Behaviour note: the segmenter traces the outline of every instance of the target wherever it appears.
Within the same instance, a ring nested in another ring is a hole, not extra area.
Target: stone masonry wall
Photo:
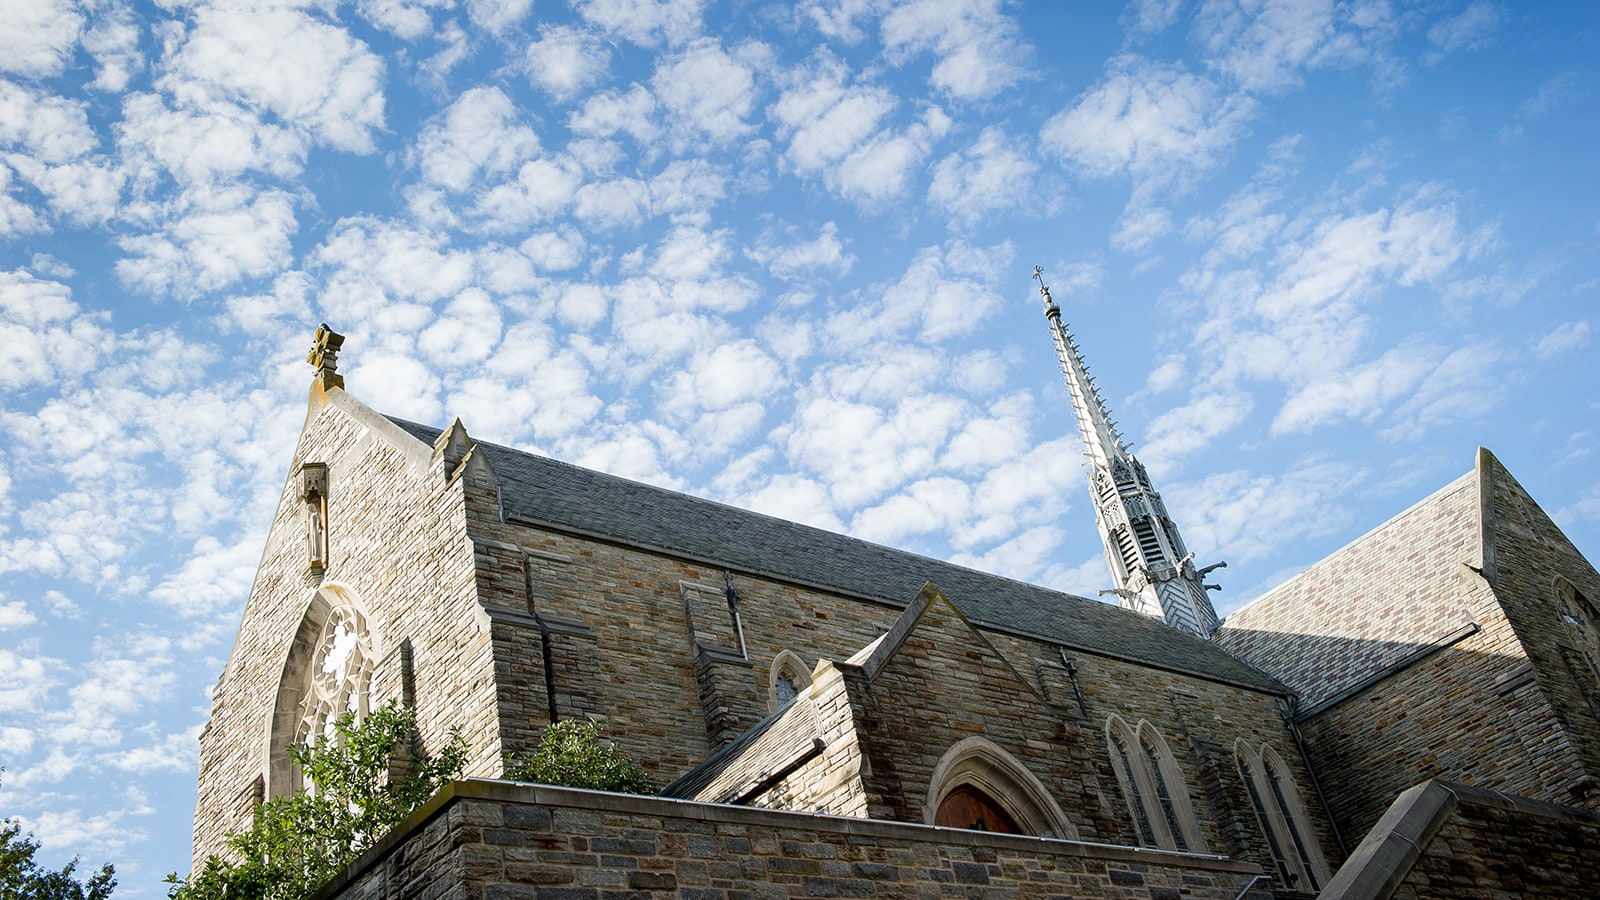
[[[714,805],[497,782],[458,782],[316,896],[320,900],[539,900],[786,900],[790,898],[1004,897],[1232,900],[1259,870],[1256,866],[1213,856],[1180,854],[857,819]],[[1258,900],[1271,896],[1259,890],[1246,896]]]
[[[1325,779],[1330,803],[1347,834],[1360,835],[1372,826],[1400,790],[1432,777],[1557,803],[1593,807],[1593,762],[1586,762],[1577,748],[1594,746],[1595,715],[1574,689],[1573,676],[1556,649],[1566,628],[1554,598],[1553,574],[1560,571],[1594,584],[1593,571],[1485,450],[1469,500],[1483,499],[1487,544],[1470,558],[1457,561],[1453,578],[1437,573],[1430,591],[1417,593],[1416,600],[1470,610],[1478,630],[1309,718],[1301,727],[1319,770],[1360,776]],[[1397,578],[1406,577],[1407,558],[1368,560],[1353,557],[1343,561],[1351,566],[1382,566]]]
[[[429,449],[335,390],[326,405],[314,405],[296,452],[230,658],[215,688],[211,720],[201,738],[199,791],[195,819],[195,860],[220,849],[224,832],[248,825],[254,804],[268,788],[269,728],[293,641],[314,595],[322,585],[336,585],[354,595],[365,609],[378,663],[371,700],[374,705],[413,692],[425,747],[442,745],[450,727],[461,726],[476,754],[468,772],[486,775],[499,774],[497,729],[493,711],[489,622],[477,607],[459,481],[453,483]],[[328,563],[320,576],[309,574],[299,468],[306,461],[328,465]],[[289,688],[298,689],[301,673],[288,673]],[[401,673],[403,657],[409,657],[409,673]]]
[[[1430,780],[1403,791],[1320,895],[1325,900],[1456,900],[1460,898],[1593,897],[1600,882],[1600,814],[1439,780]]]
[[[1559,578],[1591,599],[1600,599],[1600,575],[1513,477],[1487,450],[1480,450],[1479,468],[1489,500],[1485,512],[1485,530],[1491,547],[1482,567],[1526,656],[1532,690],[1548,703],[1552,714],[1534,723],[1535,735],[1543,738],[1534,757],[1545,791],[1543,800],[1600,810],[1600,683],[1575,650],[1582,641],[1557,596]],[[1554,733],[1565,737],[1561,742],[1548,740]]]
[[[1270,744],[1288,765],[1307,806],[1323,853],[1335,868],[1341,858],[1325,812],[1317,799],[1309,773],[1284,723],[1278,698],[1188,676],[1074,651],[1069,652],[1087,716],[1080,709],[1058,649],[1008,635],[986,634],[996,647],[1026,673],[1031,668],[1040,690],[1068,715],[1061,721],[1064,731],[1093,754],[1092,769],[1078,770],[1085,805],[1095,807],[1097,821],[1107,821],[1112,830],[1092,839],[1136,844],[1131,815],[1111,767],[1105,729],[1111,715],[1118,715],[1132,727],[1145,720],[1161,732],[1186,780],[1186,787],[1209,850],[1257,862],[1270,871],[1274,867],[1270,847],[1255,815],[1235,759],[1235,743]],[[1318,768],[1324,783],[1337,776]]]
[[[483,605],[494,619],[503,744],[508,752],[532,747],[549,719],[538,619],[552,626],[554,691],[560,715],[605,715],[611,740],[649,769],[659,783],[670,782],[716,750],[708,725],[696,655],[701,644],[736,645],[741,635],[749,657],[743,690],[767,698],[771,662],[782,649],[795,653],[810,667],[822,659],[845,659],[892,627],[902,609],[733,572],[741,616],[737,633],[730,618],[718,622],[706,588],[725,589],[723,570],[643,550],[499,519],[494,509],[469,514]],[[1056,645],[986,630],[982,632],[1030,685],[1066,715],[1049,719],[1054,736],[1030,746],[1063,809],[1074,810],[1083,839],[1135,844],[1129,812],[1110,766],[1104,730],[1107,717],[1116,712],[1134,725],[1144,718],[1162,732],[1189,780],[1188,788],[1209,847],[1271,864],[1271,856],[1232,759],[1235,740],[1272,744],[1290,764],[1308,803],[1326,856],[1338,859],[1335,844],[1272,695],[1076,651],[1072,652],[1089,717],[1080,715]],[[727,709],[744,710],[741,728],[753,725],[763,710],[749,709],[742,699]],[[980,727],[970,723],[946,730],[952,741]],[[696,593],[693,618],[685,599],[687,584]],[[877,754],[879,767],[899,764],[890,754]],[[1044,715],[1030,696],[1025,715]],[[949,745],[926,748],[935,760]],[[927,786],[902,782],[918,794]],[[920,807],[904,817],[921,820]]]

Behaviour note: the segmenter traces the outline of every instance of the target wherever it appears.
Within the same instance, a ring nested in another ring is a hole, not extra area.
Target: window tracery
[[[1189,799],[1186,781],[1163,737],[1148,721],[1141,720],[1134,729],[1118,716],[1112,715],[1106,726],[1108,748],[1141,845],[1188,852],[1207,852]]]
[[[809,673],[800,657],[791,651],[783,650],[774,656],[770,669],[769,686],[769,709],[775,711],[793,702],[800,693],[810,686],[811,680]]]
[[[358,722],[368,713],[368,692],[374,665],[371,643],[364,617],[354,606],[342,605],[331,609],[318,637],[308,669],[307,684],[301,704],[301,720],[296,732],[296,743],[309,746],[321,737],[332,737],[336,722],[346,714],[353,714]]]
[[[1268,743],[1253,748],[1241,741],[1236,746],[1236,762],[1261,827],[1278,867],[1280,878],[1287,889],[1314,892],[1320,890],[1330,877],[1330,871],[1318,844],[1301,794],[1281,756]]]

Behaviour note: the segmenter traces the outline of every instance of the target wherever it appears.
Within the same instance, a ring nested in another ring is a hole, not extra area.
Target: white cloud
[[[680,414],[708,410],[722,410],[766,397],[781,394],[785,386],[781,365],[755,342],[747,339],[702,350],[691,357],[685,369],[670,378],[664,386],[664,409]]]
[[[700,33],[703,0],[573,0],[572,5],[584,19],[641,46],[654,46],[664,41],[670,45],[681,44]]]
[[[1436,427],[1459,421],[1474,421],[1482,418],[1510,392],[1503,371],[1504,355],[1493,342],[1479,341],[1455,349],[1430,371],[1413,393],[1394,412],[1392,425],[1379,433],[1391,439],[1415,440]]]
[[[533,0],[466,0],[466,6],[470,20],[479,27],[494,34],[500,34],[523,20],[533,6]]]
[[[124,237],[119,242],[128,256],[115,265],[119,279],[144,292],[190,298],[202,292],[224,288],[243,279],[273,274],[286,266],[290,259],[290,237],[298,228],[292,195],[281,190],[252,191],[242,186],[211,190],[196,189],[185,192],[172,207],[172,218],[159,233]]]
[[[807,277],[819,272],[841,276],[848,272],[856,257],[846,252],[844,244],[839,238],[837,225],[832,221],[824,223],[813,240],[781,244],[764,241],[748,252],[750,256],[768,267],[775,277],[791,280]]]
[[[459,193],[468,189],[480,175],[491,177],[506,173],[538,152],[540,147],[539,137],[532,129],[519,121],[514,103],[498,87],[489,86],[468,89],[424,129],[416,146],[423,177],[428,181]]]
[[[1266,556],[1287,541],[1298,538],[1334,534],[1350,527],[1349,497],[1367,480],[1367,472],[1351,463],[1323,457],[1312,457],[1300,460],[1281,476],[1237,470],[1212,474],[1197,482],[1170,484],[1164,491],[1168,508],[1184,510],[1183,531],[1185,542],[1202,564],[1226,551],[1228,561],[1241,563]]]
[[[690,224],[703,227],[709,224],[711,211],[729,195],[728,177],[723,169],[701,159],[674,160],[649,181],[652,213],[667,216],[675,223]]]
[[[7,81],[0,81],[0,145],[10,145],[43,164],[59,164],[78,159],[94,151],[99,142],[88,120],[86,104],[24,87]]]
[[[1557,325],[1540,338],[1535,348],[1535,354],[1542,360],[1548,361],[1565,354],[1588,347],[1590,340],[1590,326],[1588,320],[1578,320]]]
[[[188,557],[177,571],[173,572],[149,592],[149,598],[172,609],[187,619],[225,617],[231,620],[243,606],[253,580],[260,553],[257,536],[253,534],[226,544],[207,534],[195,541]]]
[[[126,88],[133,75],[144,68],[144,61],[138,45],[141,35],[141,30],[130,8],[119,4],[102,13],[82,36],[83,47],[94,57],[99,67],[92,87],[112,93],[120,93]]]
[[[609,137],[618,133],[626,133],[642,144],[647,144],[657,136],[659,128],[652,119],[657,104],[650,92],[638,84],[633,84],[626,93],[606,91],[595,94],[586,100],[582,109],[573,113],[568,120],[568,127],[578,134],[597,137]]]
[[[24,628],[37,622],[37,617],[21,600],[0,603],[0,631]]]
[[[726,143],[750,132],[752,127],[744,121],[753,108],[756,94],[753,76],[749,67],[725,52],[715,39],[701,38],[688,45],[683,51],[660,64],[652,79],[655,93],[664,107],[676,115],[674,127],[687,130],[682,139],[687,143],[702,135],[717,143]]]
[[[141,773],[166,771],[182,773],[192,772],[197,766],[199,728],[193,730],[164,735],[155,743],[107,754],[102,758],[109,764],[120,771]]]
[[[1273,434],[1308,432],[1316,426],[1347,417],[1369,418],[1399,398],[1410,394],[1441,361],[1441,347],[1410,341],[1367,363],[1333,370],[1294,391],[1285,402],[1272,422]]]
[[[929,190],[929,199],[942,208],[954,219],[970,224],[993,212],[1026,206],[1038,202],[1032,185],[1038,167],[1026,142],[1008,136],[1000,127],[992,126],[984,130],[974,144],[963,152],[945,157],[935,167]]]
[[[431,33],[433,28],[430,10],[447,8],[452,5],[452,0],[358,0],[356,6],[363,17],[373,24],[405,40],[414,41]]]
[[[310,254],[311,264],[328,272],[319,305],[326,309],[339,310],[340,317],[359,322],[391,309],[392,301],[406,300],[429,304],[458,293],[470,284],[475,271],[471,254],[449,247],[447,239],[439,234],[384,220],[363,218],[341,222],[332,229],[324,243]]]
[[[823,57],[814,67],[798,75],[768,111],[778,125],[779,136],[788,142],[784,157],[801,175],[821,175],[831,189],[847,200],[874,205],[905,194],[915,167],[926,157],[932,145],[949,127],[949,118],[938,108],[925,109],[920,120],[898,130],[885,122],[898,105],[892,93],[882,88],[845,85],[846,69],[831,57]]]
[[[865,32],[858,24],[858,20],[872,18],[879,14],[884,5],[883,0],[807,0],[800,7],[799,11],[802,17],[811,21],[824,36],[851,44],[856,43],[865,37]]]
[[[36,78],[56,75],[61,72],[75,45],[84,20],[70,0],[4,0],[0,5],[0,19],[7,23],[0,30],[0,70]]]
[[[836,510],[828,488],[818,480],[790,473],[784,473],[770,477],[761,486],[746,492],[736,499],[739,504],[765,514],[842,534],[846,529]]]
[[[539,268],[550,271],[565,271],[576,267],[584,257],[586,242],[581,233],[569,226],[564,226],[555,231],[541,232],[530,236],[519,245],[519,250]]]
[[[10,390],[23,390],[42,385],[75,380],[102,363],[113,348],[114,336],[103,326],[107,316],[99,313],[83,314],[71,299],[71,291],[65,284],[37,278],[27,271],[0,272],[0,385]]]
[[[606,71],[609,61],[609,49],[590,32],[568,26],[546,26],[541,28],[539,40],[528,43],[525,58],[528,76],[533,83],[561,101],[566,101],[599,79]]]
[[[1208,392],[1193,398],[1184,406],[1170,410],[1155,418],[1145,430],[1147,438],[1138,454],[1146,464],[1156,469],[1163,469],[1188,456],[1203,451],[1214,439],[1238,426],[1252,409],[1252,397],[1243,393]]]
[[[488,293],[474,286],[463,291],[450,300],[438,317],[417,336],[417,347],[429,358],[434,369],[450,369],[479,366],[497,349],[503,324],[498,309]]]
[[[646,216],[650,208],[649,186],[638,180],[631,178],[618,178],[605,181],[588,183],[578,189],[574,197],[573,213],[586,224],[594,228],[607,229],[639,224]]]
[[[1001,0],[911,0],[892,9],[882,20],[881,39],[891,59],[902,59],[916,53],[931,52],[937,57],[930,76],[931,85],[951,96],[963,100],[978,100],[990,98],[1027,77],[1031,48],[1021,40],[1020,30],[1012,19],[1003,13]]]
[[[25,656],[6,647],[0,647],[0,711],[8,714],[29,713],[43,708],[49,691],[56,681],[47,670],[59,666],[59,661],[46,658]]]
[[[1387,4],[1375,3],[1344,7],[1331,0],[1211,0],[1203,5],[1195,19],[1195,37],[1209,55],[1210,65],[1233,78],[1244,89],[1254,91],[1280,91],[1300,85],[1302,70],[1333,66],[1347,66],[1375,60],[1382,64],[1380,48],[1396,31],[1397,23]]]
[[[488,190],[481,195],[474,211],[487,229],[498,231],[515,231],[534,223],[552,220],[573,202],[584,185],[584,172],[577,162],[567,157],[557,156],[531,160],[520,167],[515,178]]]
[[[1483,49],[1493,43],[1499,32],[1506,12],[1498,5],[1488,0],[1475,0],[1457,14],[1440,19],[1427,32],[1427,37],[1438,49],[1438,56],[1459,51]]]
[[[1124,54],[1111,60],[1106,77],[1079,98],[1076,104],[1052,117],[1041,130],[1041,147],[1095,177],[1130,174],[1138,185],[1182,184],[1199,173],[1213,168],[1245,133],[1247,123],[1256,115],[1257,105],[1246,96],[1225,92],[1212,81],[1179,68]]]
[[[268,113],[307,132],[320,142],[341,150],[364,153],[374,150],[374,132],[384,126],[383,61],[347,31],[319,20],[302,11],[288,8],[200,7],[193,12],[194,25],[157,84],[183,104],[199,104],[236,101],[258,113]]]
[[[260,117],[231,103],[210,103],[200,107],[170,107],[156,94],[135,94],[125,97],[118,144],[134,174],[135,185],[146,192],[156,189],[162,172],[169,174],[182,186],[205,185],[253,171],[290,179],[302,172],[310,140],[302,131],[262,121]]]

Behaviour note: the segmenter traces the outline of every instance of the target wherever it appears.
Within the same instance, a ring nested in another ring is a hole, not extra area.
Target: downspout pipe
[[[1299,698],[1295,695],[1289,695],[1280,710],[1303,764],[1310,778],[1314,792],[1326,816],[1342,858],[1348,858],[1349,850],[1335,819],[1305,745],[1295,719],[1299,704]]]

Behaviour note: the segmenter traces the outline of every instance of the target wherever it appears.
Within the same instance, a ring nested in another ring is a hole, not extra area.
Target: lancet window
[[[775,711],[792,702],[811,682],[808,671],[799,656],[785,649],[774,656],[770,671],[769,696],[769,708]]]
[[[1250,746],[1241,741],[1236,746],[1236,761],[1258,819],[1278,868],[1278,873],[1285,889],[1312,892],[1320,890],[1330,877],[1328,865],[1320,850],[1303,797],[1282,758],[1270,745]]]
[[[1163,737],[1148,721],[1141,720],[1135,729],[1117,716],[1111,716],[1106,727],[1108,749],[1141,845],[1188,852],[1206,852],[1206,847],[1193,811],[1184,777]]]

